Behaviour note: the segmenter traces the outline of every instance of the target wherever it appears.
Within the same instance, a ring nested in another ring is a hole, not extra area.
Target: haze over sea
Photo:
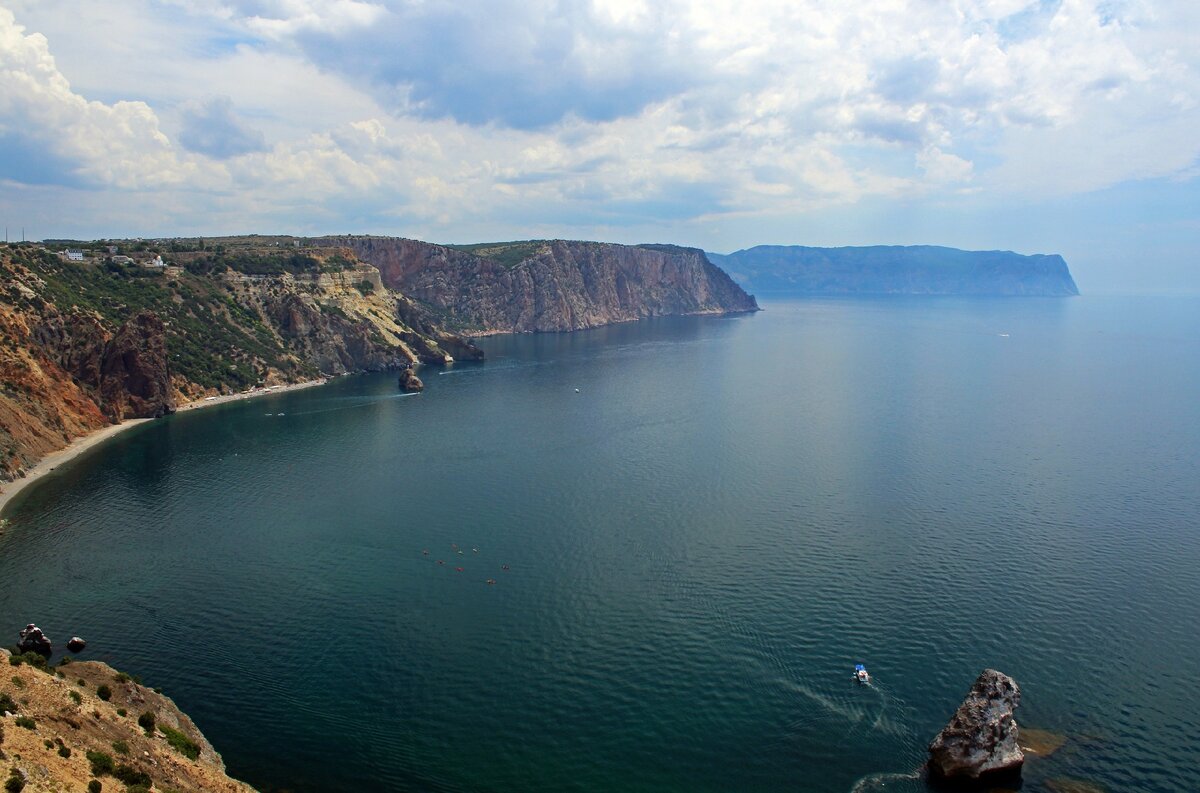
[[[104,659],[172,695],[222,753],[231,773],[264,790],[633,791],[916,790],[925,747],[985,666],[1011,673],[1024,688],[1019,723],[1066,734],[1061,752],[1026,765],[1026,791],[1059,776],[1088,780],[1110,791],[1200,790],[1200,535],[1200,298],[1081,298],[1071,300],[914,298],[768,301],[759,315],[662,319],[571,334],[485,338],[488,363],[423,371],[425,394],[400,396],[393,374],[343,378],[328,386],[172,416],[125,433],[29,491],[0,540],[0,626],[37,621],[60,646],[74,633],[90,640],[85,657]],[[854,685],[849,672],[861,660],[875,675],[873,687]]]

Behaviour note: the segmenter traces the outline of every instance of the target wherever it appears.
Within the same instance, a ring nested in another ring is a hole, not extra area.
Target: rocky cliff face
[[[1079,293],[1063,257],[1056,255],[1022,255],[1005,251],[967,251],[935,246],[882,246],[826,248],[799,246],[760,246],[726,255],[709,254],[711,259],[727,269],[741,284],[760,293],[825,294],[887,294],[1073,296]]]
[[[384,286],[378,271],[344,250],[326,250],[312,255],[254,247],[224,254],[180,253],[175,259],[184,266],[153,270],[98,261],[71,263],[30,246],[0,248],[0,479],[13,479],[46,454],[103,425],[131,418],[154,418],[172,412],[179,403],[206,396],[356,371],[393,369],[410,364],[482,358],[482,352],[468,340],[443,329],[424,306]]]
[[[548,331],[568,331],[657,316],[758,310],[756,302],[698,250],[671,246],[627,246],[595,242],[545,241],[475,246],[470,251],[405,239],[368,237],[319,239],[318,244],[344,246],[379,269],[384,284],[432,308],[446,323],[472,333]]]

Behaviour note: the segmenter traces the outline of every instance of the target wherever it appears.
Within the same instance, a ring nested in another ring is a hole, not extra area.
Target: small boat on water
[[[854,678],[857,682],[865,684],[870,683],[870,676],[863,664],[855,664]]]

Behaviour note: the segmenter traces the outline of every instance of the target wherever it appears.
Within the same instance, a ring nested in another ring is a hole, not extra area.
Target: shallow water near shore
[[[231,773],[264,790],[625,791],[919,791],[924,748],[985,666],[1013,674],[1025,693],[1019,721],[1068,736],[1061,750],[1027,765],[1025,791],[1048,791],[1047,779],[1082,779],[1108,790],[1196,791],[1200,775],[1200,299],[771,300],[760,315],[663,319],[572,334],[484,338],[488,363],[422,371],[426,393],[400,396],[394,374],[342,378],[324,387],[215,407],[134,428],[23,494],[0,541],[0,627],[37,621],[60,647],[72,633],[90,640],[85,656],[107,661],[171,695],[223,754]],[[860,660],[875,676],[869,688],[850,680]]]

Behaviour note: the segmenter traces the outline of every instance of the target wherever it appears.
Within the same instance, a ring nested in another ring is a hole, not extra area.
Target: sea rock
[[[404,391],[408,393],[414,393],[422,391],[424,387],[423,383],[411,368],[406,368],[401,371],[399,378],[399,387]]]
[[[1011,677],[992,669],[983,671],[950,721],[929,745],[931,777],[936,781],[969,788],[985,786],[1006,778],[1019,776],[1024,757],[1018,741],[1018,727],[1013,713],[1020,701],[1019,687]]]
[[[80,653],[86,646],[86,641],[78,636],[73,636],[67,643],[67,648],[73,653]]]
[[[31,623],[20,631],[17,648],[19,653],[36,652],[48,658],[52,653],[52,645],[50,639],[35,624]]]

